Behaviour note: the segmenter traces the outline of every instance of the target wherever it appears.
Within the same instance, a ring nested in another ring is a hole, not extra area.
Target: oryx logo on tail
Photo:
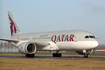
[[[10,24],[11,36],[13,36],[13,32],[16,33],[17,29],[16,31],[16,27],[11,17],[8,15],[9,16]]]
[[[18,28],[12,15],[10,11],[8,11],[8,14],[10,26],[11,36],[19,34],[21,34],[21,33]]]

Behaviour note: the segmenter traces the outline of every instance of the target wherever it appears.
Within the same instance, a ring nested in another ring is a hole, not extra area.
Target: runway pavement
[[[105,60],[105,58],[103,57],[92,57],[84,58],[77,56],[71,57],[73,56],[68,56],[58,57],[46,56],[36,56],[32,58],[30,59],[58,59],[69,60]],[[0,58],[22,58],[29,59],[31,58],[28,58],[24,56],[6,56],[2,55],[4,56],[0,55]]]

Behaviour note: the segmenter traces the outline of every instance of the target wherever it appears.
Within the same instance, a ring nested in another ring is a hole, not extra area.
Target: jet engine
[[[35,53],[37,48],[36,49],[36,45],[32,42],[25,42],[21,43],[18,47],[19,52],[20,52],[24,54],[34,54]]]
[[[86,53],[85,53],[82,51],[77,51],[75,52],[81,55],[83,55],[87,54],[88,55],[92,53],[93,51],[93,49],[89,50],[86,50]]]

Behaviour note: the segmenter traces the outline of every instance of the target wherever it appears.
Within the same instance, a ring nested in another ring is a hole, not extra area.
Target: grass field
[[[33,58],[27,59],[13,58],[1,58],[0,61],[0,70],[105,70],[105,61],[99,61],[85,60],[63,60],[59,59],[61,60],[57,59],[31,59]]]
[[[69,60],[55,59],[39,59],[27,58],[23,59],[25,58],[0,58],[0,70],[105,70],[105,61],[91,60]],[[25,56],[22,54],[0,54],[0,55],[4,56],[2,55],[13,55],[11,56],[15,55],[20,56]],[[43,56],[49,56],[52,54],[46,54]],[[41,56],[41,54],[36,54],[37,56]],[[83,56],[77,55],[74,56],[78,56],[82,57]],[[67,56],[69,55],[65,55],[63,56]]]

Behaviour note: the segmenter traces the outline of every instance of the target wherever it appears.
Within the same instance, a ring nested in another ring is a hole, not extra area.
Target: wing
[[[27,42],[25,41],[20,40],[12,39],[0,38],[0,40],[10,42],[8,43],[12,42],[16,44],[17,44],[17,43],[22,41],[23,42]],[[51,44],[47,42],[33,42],[38,46],[43,47]]]
[[[33,42],[39,47],[44,47],[50,45],[50,43],[48,42]]]
[[[21,40],[12,39],[0,38],[0,40],[5,41],[17,43]]]

